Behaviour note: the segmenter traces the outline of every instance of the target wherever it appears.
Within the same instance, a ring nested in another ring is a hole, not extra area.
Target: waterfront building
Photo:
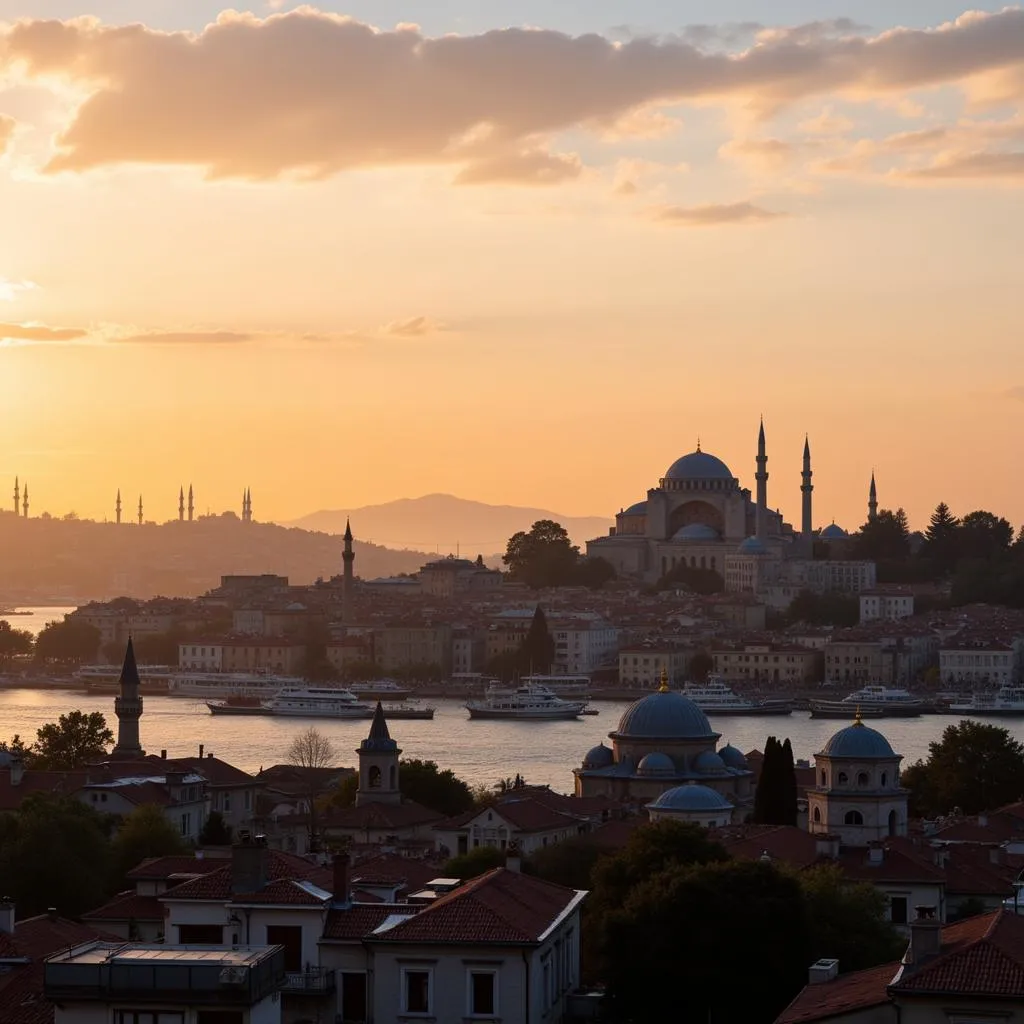
[[[186,642],[178,642],[178,665],[180,669],[199,672],[221,672],[224,668],[224,640],[193,638]]]
[[[475,630],[457,627],[453,629],[451,663],[453,676],[463,676],[482,671],[485,662],[486,642],[483,633]]]
[[[434,666],[442,674],[449,674],[452,645],[452,627],[446,623],[396,623],[373,630],[373,646],[375,661],[381,671],[386,674],[413,667]]]
[[[880,620],[893,621],[914,616],[914,595],[909,589],[897,587],[880,587],[861,592],[859,597],[860,611],[859,620],[861,624]]]
[[[722,644],[714,646],[710,652],[714,662],[714,673],[727,681],[753,682],[775,686],[793,685],[798,686],[818,682],[821,677],[822,656],[819,652],[796,644],[762,643]]]
[[[671,685],[681,686],[687,679],[687,672],[690,660],[694,652],[693,648],[660,644],[638,644],[621,649],[619,653],[619,681],[621,685],[649,689],[655,688],[664,674]]]
[[[270,672],[288,676],[300,675],[306,659],[306,646],[303,641],[285,637],[275,637],[253,638],[231,638],[221,641],[222,657],[222,672]]]
[[[905,686],[916,681],[922,672],[936,662],[940,639],[930,627],[906,621],[896,622],[879,621],[865,626],[836,630],[824,646],[824,671],[826,684],[856,687],[871,684]]]
[[[989,632],[964,631],[963,635],[957,635],[943,642],[939,650],[939,670],[941,683],[946,686],[1004,686],[1020,684],[1024,675],[1024,634],[1009,636],[1005,634],[994,636]]]
[[[600,669],[614,665],[619,643],[619,630],[596,614],[581,613],[569,616],[553,616],[548,623],[549,632],[556,643],[550,674],[571,676],[588,675]]]

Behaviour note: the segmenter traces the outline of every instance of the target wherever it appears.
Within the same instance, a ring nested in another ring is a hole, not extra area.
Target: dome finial
[[[861,714],[861,709],[859,703],[856,708],[855,718],[853,724],[857,726],[863,726],[863,722]]]
[[[696,450],[699,454],[701,451],[701,443],[699,434],[697,438],[697,443]]]
[[[661,672],[659,690],[658,692],[665,693],[670,692],[667,668],[663,665]]]

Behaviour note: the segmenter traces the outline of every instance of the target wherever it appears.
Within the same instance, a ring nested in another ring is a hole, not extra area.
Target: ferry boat
[[[289,688],[287,692],[283,690],[272,699],[262,701],[250,698],[234,698],[217,701],[205,701],[206,706],[213,715],[316,717],[325,717],[355,719],[370,719],[374,709],[357,701],[349,691],[327,688]],[[393,720],[400,719],[433,720],[435,708],[408,703],[382,704],[386,718]],[[338,707],[345,709],[344,713],[338,713]],[[284,704],[278,705],[279,699],[284,699]]]
[[[348,688],[351,692],[361,698],[373,700],[390,700],[399,701],[407,699],[412,691],[408,687],[403,687],[393,680],[385,679],[351,684]]]
[[[73,674],[75,681],[90,691],[116,691],[119,686],[121,665],[92,665],[79,667]],[[170,680],[177,671],[170,666],[141,664],[138,668],[142,690],[166,691]]]
[[[268,698],[287,687],[302,687],[305,681],[299,678],[256,672],[240,673],[222,672],[206,673],[185,671],[175,673],[167,678],[167,695],[176,696],[221,699],[236,697]]]
[[[520,684],[527,686],[538,686],[549,690],[557,696],[588,700],[591,692],[591,679],[587,676],[580,676],[542,675],[533,674],[521,677]]]
[[[715,716],[720,715],[790,715],[793,709],[791,704],[783,700],[763,700],[749,699],[736,694],[720,679],[710,677],[703,685],[693,684],[685,684],[682,693],[707,714]]]
[[[986,716],[1024,716],[1024,686],[1004,686],[994,691],[976,691],[969,700],[962,703],[950,703],[949,708],[950,713]]]
[[[482,700],[470,700],[465,705],[471,719],[569,720],[581,716],[586,710],[586,700],[564,700],[547,688],[534,685],[521,685],[511,689],[493,685],[488,687]]]
[[[880,685],[868,685],[838,701],[814,700],[810,702],[811,718],[850,718],[860,709],[861,717],[915,717],[934,710],[934,706],[921,698],[916,697],[906,689],[885,687]]]

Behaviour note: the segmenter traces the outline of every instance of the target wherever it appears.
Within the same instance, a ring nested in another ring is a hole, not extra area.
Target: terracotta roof
[[[711,837],[721,843],[731,857],[744,860],[758,860],[766,851],[771,858],[802,869],[818,862],[817,840],[811,833],[793,826],[746,824],[713,830]]]
[[[165,856],[146,858],[126,875],[127,880],[166,880],[175,875],[191,874],[196,875],[204,875],[220,869],[230,863],[229,858],[199,858],[191,856]]]
[[[127,894],[121,894],[102,906],[82,915],[84,921],[163,921],[165,915],[163,906],[155,896],[141,896],[131,892]]]
[[[931,883],[942,883],[945,878],[944,870],[893,842],[887,842],[882,849],[882,860],[877,863],[870,862],[867,851],[854,849],[842,851],[838,860],[845,876],[858,881],[915,881]]]
[[[321,791],[338,780],[355,774],[355,769],[342,767],[308,768],[292,765],[274,765],[260,772],[255,778],[257,782],[263,784],[269,789],[292,796],[308,796],[312,784]]]
[[[331,909],[328,914],[321,942],[359,941],[367,936],[390,916],[397,915],[412,915],[419,911],[417,907],[407,904],[393,904],[375,903],[369,904],[353,903],[350,907]]]
[[[421,888],[441,873],[438,867],[421,860],[388,854],[380,855],[359,860],[350,868],[350,875],[353,885],[400,885],[413,889]]]
[[[333,898],[329,890],[319,890],[326,895],[318,895],[302,885],[299,881],[292,879],[280,879],[270,883],[258,892],[232,895],[231,902],[237,904],[267,904],[276,905],[280,904],[300,906],[322,907],[325,903]]]
[[[577,891],[503,868],[496,868],[446,894],[411,918],[372,936],[373,941],[477,944],[536,944],[541,936],[578,896]]]
[[[233,893],[231,884],[232,872],[230,860],[227,865],[201,877],[187,881],[167,891],[159,898],[169,900],[199,900],[222,901],[243,899],[255,895]],[[321,867],[295,855],[272,850],[267,850],[267,884],[281,880],[310,881],[329,892],[333,883],[332,869]]]
[[[87,777],[87,772],[83,770],[69,771],[47,771],[31,769],[25,769],[19,785],[12,785],[10,780],[11,774],[9,768],[0,768],[0,811],[16,810],[27,796],[38,792],[71,795],[84,785]]]
[[[643,817],[638,815],[628,818],[611,820],[597,827],[588,834],[588,839],[601,848],[607,850],[620,850],[628,843],[636,829],[647,823]]]
[[[807,985],[776,1020],[774,1024],[802,1024],[819,1020],[824,1020],[889,1003],[887,988],[899,970],[900,964],[896,962],[842,975],[830,982]]]
[[[369,803],[349,808],[335,810],[321,817],[320,824],[322,829],[337,828],[362,829],[366,828],[385,829],[398,829],[434,823],[440,819],[441,815],[412,801],[405,801],[400,804]]]
[[[256,777],[222,760],[211,755],[203,757],[193,757],[179,758],[178,762],[203,775],[213,786],[236,786],[257,784]]]

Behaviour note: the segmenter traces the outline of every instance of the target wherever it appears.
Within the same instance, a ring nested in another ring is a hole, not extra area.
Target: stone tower
[[[357,751],[359,762],[359,782],[356,797],[356,806],[371,803],[401,804],[401,794],[399,788],[399,758],[401,751],[389,734],[382,706],[378,701],[368,736],[362,742]]]
[[[766,538],[767,486],[768,478],[765,431],[762,417],[759,431],[758,444],[756,482],[756,537],[763,542]]]
[[[120,525],[122,520],[122,502],[120,490],[118,488],[115,504],[115,520],[117,525]]]
[[[874,472],[872,472],[869,491],[868,514],[868,521],[872,522],[876,520],[878,507],[877,494]]]
[[[342,621],[346,624],[350,622],[353,612],[354,565],[355,556],[353,548],[353,537],[349,521],[347,519],[344,537],[343,562],[342,611]]]
[[[803,454],[802,482],[801,486],[802,502],[801,536],[804,540],[811,541],[813,533],[812,498],[813,487],[812,480],[811,457],[809,445],[809,438],[805,436],[805,444]]]
[[[125,757],[140,756],[144,754],[139,738],[139,724],[143,711],[143,702],[140,692],[140,681],[131,637],[129,638],[119,682],[120,692],[115,701],[115,713],[118,719],[118,730],[117,741],[111,755],[117,757]]]

